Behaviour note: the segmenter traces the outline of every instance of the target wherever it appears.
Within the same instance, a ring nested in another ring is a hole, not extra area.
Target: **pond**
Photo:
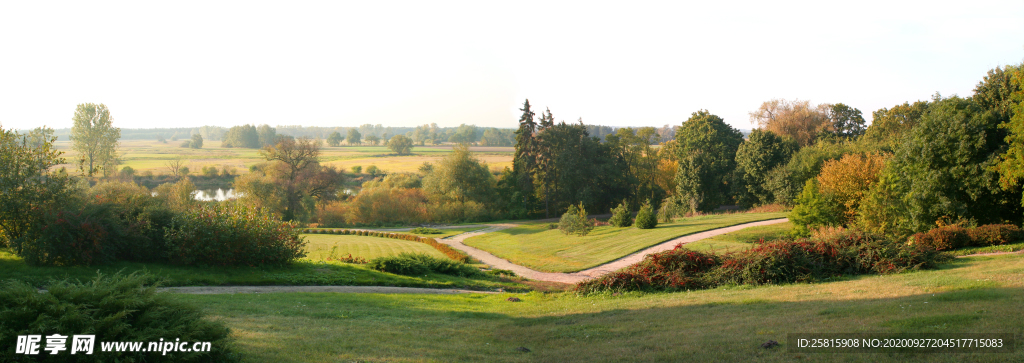
[[[215,189],[197,190],[194,195],[195,200],[208,201],[223,201],[231,199],[235,199],[241,196],[241,193],[236,193],[234,188],[226,189],[217,188],[219,189]]]

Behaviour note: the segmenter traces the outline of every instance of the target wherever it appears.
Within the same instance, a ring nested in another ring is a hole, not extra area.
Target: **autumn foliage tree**
[[[830,129],[828,115],[829,105],[825,104],[814,106],[809,101],[774,99],[763,103],[756,111],[749,113],[751,122],[766,130],[770,131],[777,135],[789,137],[797,141],[801,147],[813,144],[819,133]]]
[[[846,225],[855,221],[861,202],[868,191],[878,180],[885,163],[890,155],[881,153],[863,154],[845,154],[841,159],[826,161],[816,179],[820,192],[831,196],[839,206]]]

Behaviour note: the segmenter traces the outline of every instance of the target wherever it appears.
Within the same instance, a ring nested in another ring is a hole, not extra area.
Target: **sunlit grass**
[[[786,222],[772,225],[749,227],[742,230],[721,235],[686,244],[684,247],[691,250],[720,253],[725,253],[744,250],[749,248],[759,241],[769,241],[780,238],[786,237],[793,226],[792,222]]]
[[[565,235],[556,229],[549,229],[550,223],[530,223],[521,226],[470,238],[465,241],[467,245],[484,250],[515,263],[541,271],[558,272],[573,272],[596,266],[625,256],[647,247],[655,245],[677,237],[702,231],[756,221],[786,217],[784,213],[737,213],[731,214],[712,215],[679,219],[674,222],[660,224],[654,229],[621,228],[609,226],[597,227],[586,236]]]
[[[573,294],[517,294],[522,302],[507,302],[508,295],[405,295],[308,293],[181,296],[202,306],[216,319],[230,326],[241,350],[250,360],[264,362],[406,361],[573,362],[697,361],[701,362],[788,361],[835,362],[999,362],[1024,360],[1024,349],[1008,354],[788,354],[786,336],[795,333],[942,333],[951,335],[987,332],[1011,333],[1019,337],[1024,333],[1024,316],[1018,313],[1024,301],[1024,255],[960,259],[937,270],[892,275],[846,278],[824,283],[753,287],[743,286],[674,293],[577,296]],[[783,345],[769,351],[759,346],[770,339]]]
[[[323,261],[330,257],[336,259],[350,255],[368,260],[379,257],[397,255],[401,253],[421,253],[440,258],[448,258],[442,253],[425,243],[378,237],[343,235],[309,234],[304,236],[309,243],[306,248],[307,254],[306,258],[315,261]]]

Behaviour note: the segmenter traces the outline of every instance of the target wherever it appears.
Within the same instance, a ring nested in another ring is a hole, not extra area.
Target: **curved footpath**
[[[742,224],[705,231],[678,237],[608,263],[574,273],[558,273],[542,272],[512,263],[485,251],[465,245],[463,241],[468,238],[517,226],[513,224],[493,224],[482,230],[452,236],[438,241],[460,250],[481,261],[495,268],[513,271],[520,276],[534,280],[574,284],[586,280],[598,277],[641,261],[646,255],[673,249],[676,245],[690,243],[711,237],[744,229],[750,227],[788,222],[788,218],[782,218]]]

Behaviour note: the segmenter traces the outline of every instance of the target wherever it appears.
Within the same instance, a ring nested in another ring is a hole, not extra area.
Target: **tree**
[[[328,136],[327,141],[328,145],[332,147],[338,147],[343,139],[343,138],[339,132],[335,131]]]
[[[664,198],[665,192],[657,183],[659,155],[650,145],[660,138],[655,127],[643,127],[638,129],[626,128],[619,128],[616,133],[606,136],[606,143],[610,146],[614,153],[624,164],[627,169],[628,185],[632,186],[631,195],[631,207],[638,209],[643,200],[660,200]]]
[[[853,153],[844,155],[841,159],[826,161],[816,179],[821,193],[830,195],[838,204],[843,218],[841,223],[845,226],[855,221],[861,202],[868,191],[878,180],[885,163],[890,155],[877,153],[867,154]]]
[[[676,178],[677,187],[676,194],[677,202],[690,207],[696,211],[709,211],[719,207],[729,200],[730,192],[730,182],[735,166],[736,153],[743,137],[739,131],[726,124],[720,117],[712,114],[705,110],[693,113],[676,134],[679,151],[680,166]]]
[[[864,223],[870,226],[895,226],[888,229],[895,235],[906,235],[931,229],[939,218],[966,219],[982,224],[1009,221],[1019,223],[1022,215],[1016,192],[1001,188],[995,167],[1001,153],[1006,150],[1005,133],[1000,127],[998,116],[969,98],[952,97],[943,99],[937,96],[922,116],[918,125],[911,130],[884,169],[879,183],[871,189],[877,196],[862,204],[862,210],[887,205],[901,205],[900,212],[889,220],[873,220],[869,217]],[[883,216],[871,212],[868,216]]]
[[[190,145],[190,147],[194,149],[198,149],[202,148],[203,144],[203,137],[199,134],[195,134],[191,136]]]
[[[1010,106],[1011,114],[1008,122],[1002,123],[1000,127],[1007,129],[1008,134],[1005,140],[1008,144],[1008,150],[1001,156],[997,166],[1000,176],[1000,182],[1003,189],[1013,190],[1024,176],[1024,65],[1016,68],[1010,76],[1017,88],[1011,93],[1011,98],[1014,103]],[[1024,206],[1024,195],[1020,201]]]
[[[72,148],[82,155],[79,165],[91,178],[98,166],[117,166],[117,148],[120,135],[120,129],[112,126],[112,118],[106,106],[102,104],[85,103],[77,106],[73,119],[74,125],[71,131]]]
[[[829,194],[820,193],[816,179],[808,179],[800,195],[796,200],[796,204],[788,217],[794,224],[791,234],[797,237],[804,237],[809,236],[812,229],[825,226],[835,226],[843,224],[844,218],[840,204]]]
[[[575,234],[581,237],[586,235],[595,228],[592,221],[589,220],[585,209],[581,202],[578,207],[574,204],[569,206],[567,210],[560,219],[558,227],[561,232],[566,235]]]
[[[222,147],[260,148],[261,146],[260,134],[258,132],[256,127],[248,124],[244,125],[231,127],[226,133],[222,142]]]
[[[276,129],[265,124],[258,127],[256,132],[257,132],[259,143],[259,147],[265,147],[273,145],[277,142],[277,138]]]
[[[376,134],[371,134],[365,137],[366,141],[375,146],[379,145],[380,141],[380,139]]]
[[[431,172],[423,178],[423,189],[432,201],[445,202],[457,202],[464,205],[468,201],[483,203],[490,203],[494,197],[494,178],[486,166],[473,156],[465,144],[455,146],[454,150],[433,166]]]
[[[32,224],[38,224],[42,219],[45,212],[74,202],[74,180],[67,173],[65,169],[51,170],[54,166],[65,163],[61,153],[52,146],[57,137],[50,136],[44,139],[38,144],[33,140],[12,130],[0,129],[0,247],[25,236]]]
[[[615,208],[611,209],[612,217],[608,221],[609,224],[616,227],[628,227],[632,225],[632,214],[626,201],[624,201]]]
[[[658,223],[657,218],[650,201],[645,201],[638,212],[635,223],[636,228],[641,229],[651,229],[655,228]]]
[[[268,172],[275,180],[275,184],[284,190],[285,209],[282,213],[285,220],[292,220],[296,218],[301,208],[300,201],[306,197],[321,200],[328,200],[333,198],[341,177],[337,170],[319,165],[319,146],[310,137],[302,137],[298,139],[285,137],[279,140],[278,144],[264,148],[260,152],[264,159],[271,162],[276,162]]]
[[[188,163],[180,157],[173,159],[166,162],[165,165],[170,172],[173,177],[178,178],[182,176],[182,171],[187,169]]]
[[[733,184],[744,187],[736,191],[738,202],[743,205],[749,206],[773,203],[778,199],[765,187],[769,172],[778,166],[786,164],[799,145],[790,139],[784,139],[770,131],[755,128],[750,134],[739,146],[736,153],[737,175],[741,180]]]
[[[866,139],[882,144],[887,150],[895,150],[901,143],[901,138],[918,124],[921,117],[928,108],[929,103],[924,101],[918,101],[912,104],[906,102],[901,105],[897,105],[890,108],[883,108],[873,112],[873,121],[864,134]]]
[[[388,141],[387,146],[389,149],[395,152],[399,155],[406,155],[410,154],[413,146],[412,140],[407,137],[403,135],[395,135]]]
[[[357,129],[353,128],[348,130],[347,136],[346,140],[349,145],[356,145],[361,144],[361,135],[359,131]]]
[[[829,105],[825,104],[816,106],[812,106],[809,101],[789,101],[781,99],[774,99],[763,103],[756,111],[749,113],[751,122],[757,124],[760,128],[770,131],[780,136],[793,138],[802,146],[807,146],[813,144],[818,134],[829,129],[828,117],[827,112]]]
[[[826,108],[828,124],[830,133],[844,139],[856,139],[865,133],[865,121],[860,110],[841,103],[826,105]]]

